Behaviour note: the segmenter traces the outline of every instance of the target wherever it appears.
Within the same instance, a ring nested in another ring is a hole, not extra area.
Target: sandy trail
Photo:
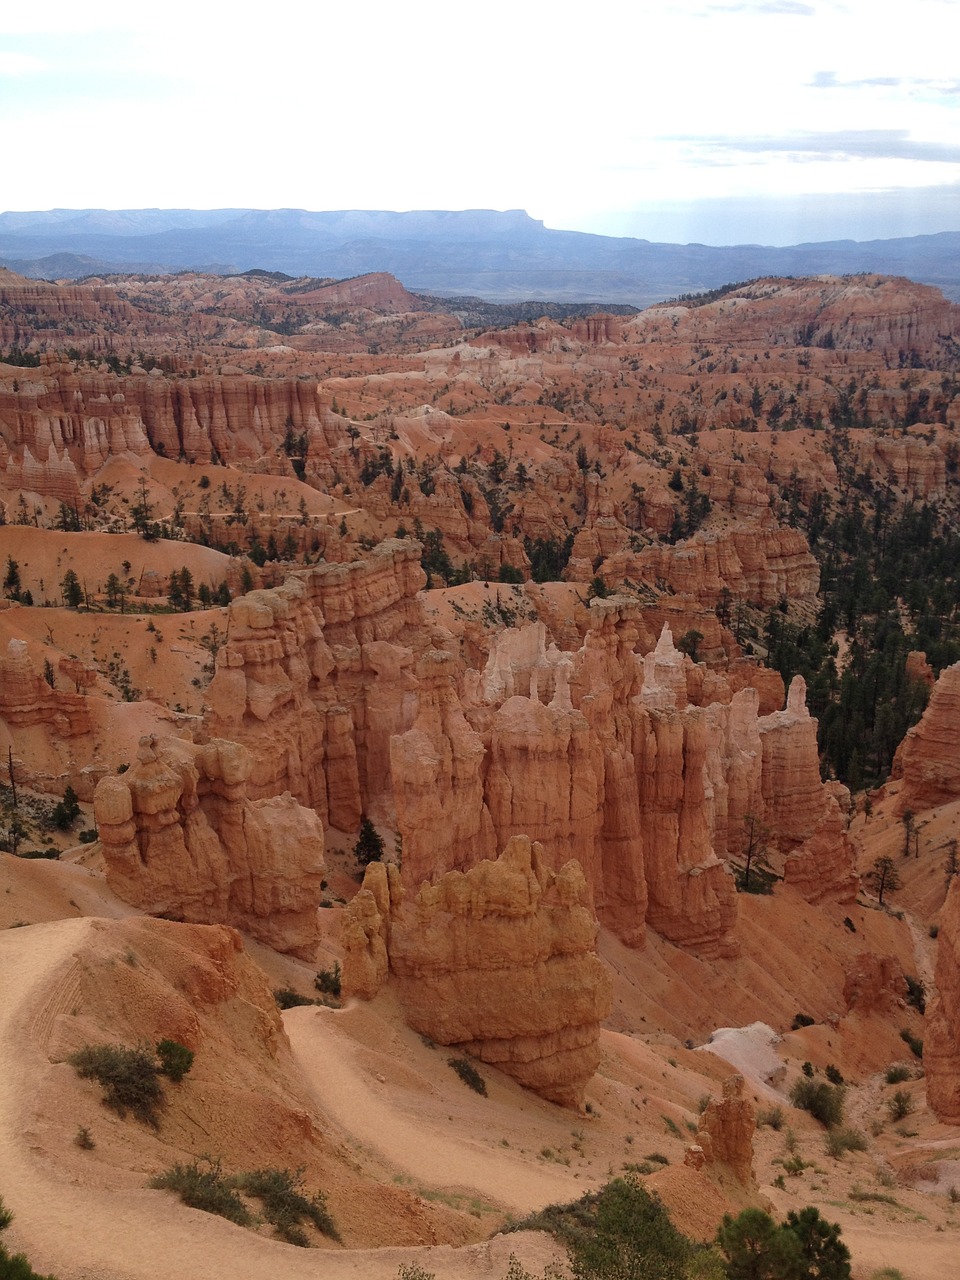
[[[69,1010],[75,988],[75,955],[94,923],[89,917],[4,931],[0,936],[0,1193],[16,1218],[4,1238],[9,1247],[26,1252],[36,1270],[55,1273],[62,1280],[223,1280],[274,1280],[279,1271],[286,1280],[346,1280],[350,1277],[395,1280],[400,1262],[418,1261],[444,1280],[469,1280],[504,1275],[512,1249],[531,1266],[545,1250],[540,1238],[514,1236],[464,1249],[303,1250],[283,1245],[207,1214],[186,1208],[169,1195],[146,1189],[108,1192],[61,1177],[43,1161],[30,1108],[38,1080],[53,1069],[43,1049],[58,1013]],[[336,1061],[337,1038],[328,1037],[326,1069],[342,1082],[350,1067]]]
[[[569,1175],[547,1167],[537,1168],[505,1151],[502,1156],[481,1142],[460,1135],[447,1137],[437,1131],[436,1125],[400,1111],[395,1096],[374,1091],[365,1072],[355,1064],[356,1045],[338,1025],[345,1011],[298,1008],[285,1013],[284,1024],[304,1076],[326,1115],[364,1146],[373,1150],[416,1182],[450,1191],[472,1193],[517,1213],[527,1213],[549,1202],[574,1198],[579,1193]],[[497,1123],[490,1114],[487,1127],[494,1130]]]

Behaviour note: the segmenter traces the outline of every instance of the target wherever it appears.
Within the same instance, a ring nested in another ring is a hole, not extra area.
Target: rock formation
[[[610,1009],[611,979],[595,952],[597,926],[581,870],[573,861],[554,874],[545,867],[541,846],[520,835],[511,839],[497,861],[482,861],[465,872],[451,871],[434,884],[422,886],[416,896],[404,895],[397,874],[383,867],[370,868],[360,891],[345,912],[343,992],[371,997],[388,973],[411,1026],[420,1033],[495,1066],[551,1101],[574,1107],[582,1103],[583,1089],[599,1063],[599,1024]]]
[[[941,912],[935,972],[935,994],[926,1011],[923,1060],[928,1103],[940,1121],[960,1125],[960,880],[954,876]]]
[[[137,762],[122,775],[110,775],[100,780],[94,795],[94,810],[104,852],[108,885],[123,899],[154,914],[165,914],[194,923],[226,923],[247,931],[274,948],[313,958],[318,936],[317,914],[323,871],[323,831],[317,815],[299,806],[289,794],[251,802],[246,793],[252,764],[249,754],[235,743],[213,740],[200,748],[171,737],[160,742],[152,736],[142,740]]]
[[[87,701],[82,695],[54,689],[36,669],[25,641],[10,637],[4,650],[0,650],[0,719],[13,729],[43,726],[53,739],[70,738],[89,732],[91,723]],[[78,685],[95,680],[95,674],[77,665],[75,673]]]
[[[907,988],[900,965],[895,957],[866,952],[857,956],[845,974],[843,997],[848,1010],[866,1014],[878,1011],[889,1013],[902,1006],[907,994]]]
[[[899,767],[902,772],[903,784],[898,802],[898,810],[902,813],[909,809],[917,812],[957,799],[960,795],[960,754],[957,750],[957,728],[960,723],[960,662],[942,671],[931,694],[929,702],[919,723],[909,730],[898,751]]]
[[[703,1163],[709,1172],[721,1180],[728,1176],[743,1187],[751,1188],[757,1186],[753,1170],[753,1140],[756,1129],[756,1113],[753,1104],[743,1096],[744,1080],[741,1075],[732,1075],[723,1080],[722,1099],[712,1099],[700,1116],[696,1138],[696,1148],[700,1148]],[[702,1166],[694,1160],[689,1160],[696,1167]]]

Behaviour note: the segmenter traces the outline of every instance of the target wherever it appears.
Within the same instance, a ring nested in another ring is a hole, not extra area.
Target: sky
[[[496,0],[457,6],[446,0],[286,0],[285,4],[228,6],[197,0],[138,6],[127,0],[48,0],[44,5],[0,5],[0,122],[8,156],[0,186],[0,209],[187,207],[431,209],[522,208],[551,227],[679,242],[780,244],[960,231],[960,0],[673,0],[574,5],[565,0]]]

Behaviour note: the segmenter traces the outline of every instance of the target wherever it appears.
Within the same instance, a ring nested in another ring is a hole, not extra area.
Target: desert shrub
[[[802,1070],[804,1075],[809,1078],[812,1078],[814,1074],[813,1064],[806,1060],[802,1065]]]
[[[815,1019],[803,1013],[797,1013],[791,1025],[791,1030],[797,1030],[815,1024]]]
[[[84,1150],[91,1150],[95,1148],[96,1144],[88,1128],[80,1125],[74,1138],[74,1144]]]
[[[220,1160],[211,1160],[208,1156],[185,1164],[177,1164],[150,1179],[148,1185],[153,1188],[175,1191],[186,1205],[223,1217],[241,1226],[249,1225],[252,1221],[252,1216],[235,1189],[234,1180],[223,1173]]]
[[[175,1083],[179,1083],[190,1070],[194,1060],[194,1053],[182,1043],[168,1039],[163,1039],[156,1044],[156,1053],[161,1065],[160,1071]]]
[[[304,996],[289,987],[284,987],[273,991],[274,998],[279,1008],[283,1010],[295,1007],[314,1005],[316,1003],[312,998]]]
[[[923,1055],[923,1040],[913,1035],[909,1028],[903,1028],[900,1032],[901,1039],[906,1043],[913,1053],[918,1059],[922,1059]]]
[[[914,1100],[907,1091],[898,1089],[891,1098],[887,1100],[887,1107],[892,1121],[898,1121],[904,1119],[914,1111]]]
[[[78,834],[78,839],[80,843],[86,844],[95,842],[99,838],[99,834],[97,828],[87,828],[81,830]]]
[[[866,1190],[855,1184],[848,1192],[849,1199],[859,1203],[880,1203],[899,1208],[902,1207],[894,1197],[884,1192]]]
[[[409,1264],[400,1264],[397,1275],[397,1280],[436,1280],[435,1273],[427,1271],[418,1264],[413,1263]]]
[[[323,993],[339,999],[341,995],[341,970],[339,962],[335,962],[332,970],[320,970],[317,974],[315,980],[316,989]]]
[[[482,1076],[473,1064],[467,1058],[449,1058],[448,1063],[466,1085],[482,1096],[487,1096],[486,1084]]]
[[[790,1094],[792,1105],[807,1111],[828,1128],[834,1128],[842,1123],[843,1115],[844,1093],[843,1087],[815,1081],[807,1078],[801,1078],[795,1082]]]
[[[826,1066],[824,1070],[827,1080],[832,1084],[841,1086],[844,1082],[844,1078],[840,1070],[832,1063]]]
[[[267,1168],[236,1176],[234,1184],[248,1195],[261,1199],[264,1217],[273,1226],[279,1237],[289,1243],[304,1247],[309,1245],[309,1238],[303,1230],[302,1223],[306,1220],[330,1238],[339,1241],[340,1236],[326,1207],[324,1198],[320,1192],[309,1198],[302,1193],[302,1170],[292,1171],[288,1169]]]
[[[886,1267],[871,1274],[870,1280],[906,1280],[903,1274],[898,1268],[890,1267]]]
[[[646,1155],[645,1160],[667,1166],[670,1162],[669,1157],[659,1152],[653,1152]]]
[[[828,1132],[825,1138],[825,1150],[827,1155],[835,1159],[840,1159],[847,1151],[865,1151],[868,1145],[865,1135],[861,1132],[851,1128],[835,1127]]]
[[[885,1074],[885,1081],[888,1085],[897,1084],[909,1080],[912,1074],[909,1068],[902,1064],[892,1064],[887,1070]]]
[[[757,1114],[757,1127],[769,1127],[778,1132],[783,1129],[784,1119],[784,1112],[781,1106],[777,1105],[772,1107],[760,1109]]]
[[[925,1013],[925,990],[923,982],[911,975],[904,975],[905,982],[907,987],[907,994],[906,999],[908,1004],[916,1008],[921,1014]]]
[[[693,1244],[675,1228],[661,1202],[634,1179],[615,1179],[602,1188],[596,1198],[593,1228],[588,1234],[563,1241],[568,1247],[574,1280],[616,1280],[620,1277],[656,1276],[660,1280],[686,1280],[687,1265],[694,1253]]]
[[[130,1111],[141,1121],[157,1128],[161,1111],[165,1103],[165,1095],[160,1081],[161,1065],[150,1051],[143,1047],[131,1049],[121,1045],[85,1045],[67,1059],[82,1078],[94,1078],[104,1090],[103,1103],[123,1117]]]

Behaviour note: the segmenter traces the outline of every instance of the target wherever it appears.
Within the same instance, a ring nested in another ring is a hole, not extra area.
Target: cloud
[[[816,9],[814,5],[795,0],[741,0],[737,3],[723,4],[713,4],[708,7],[710,11],[717,13],[741,13],[763,15],[781,15],[812,17],[816,16]]]
[[[857,90],[867,87],[892,87],[910,90],[934,91],[939,93],[951,95],[960,93],[960,80],[946,80],[931,78],[888,76],[877,76],[849,79],[839,79],[833,70],[821,70],[814,73],[808,87],[816,89],[850,89]]]
[[[46,64],[39,59],[30,55],[8,50],[0,50],[0,76],[21,77],[36,74],[47,70]]]
[[[958,164],[960,160],[960,144],[946,144],[911,139],[907,130],[893,129],[843,130],[819,132],[800,132],[777,136],[710,137],[674,139],[689,143],[694,142],[721,153],[784,154],[801,159],[827,159],[840,161],[854,159],[906,160]]]

